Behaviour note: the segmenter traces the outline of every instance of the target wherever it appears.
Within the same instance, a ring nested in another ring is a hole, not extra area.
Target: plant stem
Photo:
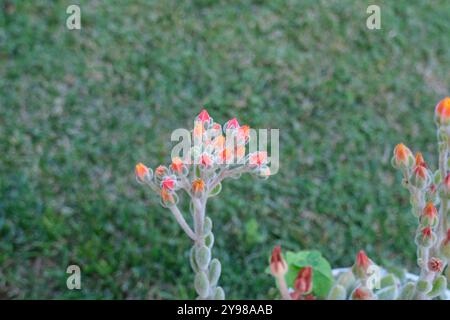
[[[185,220],[178,208],[177,205],[174,205],[169,207],[171,211],[178,223],[185,232],[191,239],[195,241],[197,240],[197,236],[192,230]]]

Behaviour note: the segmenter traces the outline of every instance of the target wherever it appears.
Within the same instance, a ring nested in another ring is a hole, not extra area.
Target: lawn
[[[230,298],[274,298],[273,279],[265,273],[269,254],[276,243],[289,250],[318,249],[334,266],[348,266],[362,247],[374,261],[392,266],[400,263],[415,272],[414,217],[410,214],[408,192],[402,188],[398,172],[389,165],[393,148],[398,141],[423,152],[426,160],[436,169],[437,148],[433,118],[434,104],[450,92],[450,1],[283,1],[224,1],[202,0],[180,1],[12,1],[3,0],[0,17],[0,298],[161,299],[194,298],[193,277],[188,261],[190,243],[167,210],[160,207],[156,196],[135,182],[134,165],[141,161],[150,166],[169,162],[172,129],[191,126],[191,119],[205,106],[216,121],[224,123],[233,116],[255,128],[280,128],[280,171],[265,182],[248,176],[225,183],[221,195],[208,202],[216,239],[213,255],[221,258],[223,269],[221,283]],[[82,290],[67,290],[65,270],[70,263],[82,268]],[[66,6],[80,3],[82,30],[66,29]],[[381,9],[381,30],[368,30],[366,7],[377,3]]]

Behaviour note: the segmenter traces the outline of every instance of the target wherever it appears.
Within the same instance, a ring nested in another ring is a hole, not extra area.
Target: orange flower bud
[[[428,202],[426,206],[424,207],[421,218],[421,223],[424,225],[433,226],[435,225],[437,221],[437,217],[438,213],[436,208],[433,204],[432,202]]]
[[[161,165],[159,166],[155,169],[155,174],[158,178],[162,178],[163,176],[168,174],[168,169],[164,166]]]
[[[412,157],[412,153],[409,148],[408,148],[403,144],[401,143],[396,146],[394,150],[394,160],[396,165],[402,165],[407,166],[409,163],[409,158]]]
[[[372,263],[372,261],[371,261],[363,250],[360,250],[357,255],[355,263],[352,268],[353,273],[359,278],[366,278],[367,276],[367,272],[369,267]]]
[[[428,267],[430,271],[435,272],[441,272],[443,268],[443,263],[440,259],[433,257],[429,260],[428,265]]]
[[[201,179],[197,179],[193,181],[192,185],[192,189],[195,194],[202,193],[204,190],[205,184],[203,180]]]
[[[172,193],[168,190],[163,188],[160,193],[162,202],[165,206],[172,204],[173,204],[176,202],[174,197]]]
[[[144,182],[149,179],[151,179],[150,175],[150,171],[144,164],[140,163],[138,163],[135,168],[135,173],[136,177],[139,182]]]
[[[450,98],[448,97],[447,97],[443,99],[436,105],[435,112],[436,119],[441,123],[447,123],[450,118]]]
[[[281,254],[281,248],[280,246],[276,246],[273,250],[270,262],[270,269],[273,276],[276,277],[283,276],[287,273],[288,269],[287,263],[286,263]]]
[[[175,157],[172,161],[171,167],[172,171],[177,173],[180,174],[183,172],[184,163],[183,162],[179,157]]]
[[[415,158],[415,165],[418,166],[422,166],[426,168],[427,166],[426,162],[425,162],[423,157],[422,154],[423,153],[417,152]]]

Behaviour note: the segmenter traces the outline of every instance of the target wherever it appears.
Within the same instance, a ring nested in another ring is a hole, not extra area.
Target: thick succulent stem
[[[206,196],[193,202],[193,207],[194,229],[196,239],[191,251],[191,265],[195,273],[195,289],[198,295],[197,299],[224,299],[224,292],[222,288],[216,285],[221,274],[221,265],[218,259],[211,259],[211,253],[214,242],[214,237],[212,231],[212,221],[205,216],[207,198]]]

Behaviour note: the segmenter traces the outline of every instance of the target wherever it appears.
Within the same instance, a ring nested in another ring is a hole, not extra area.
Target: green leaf
[[[313,294],[320,298],[325,298],[328,294],[333,282],[331,267],[328,261],[317,251],[302,251],[294,252],[288,251],[286,254],[286,259],[289,269],[286,275],[286,280],[289,286],[292,287],[299,271],[304,267],[309,266],[313,267]]]

